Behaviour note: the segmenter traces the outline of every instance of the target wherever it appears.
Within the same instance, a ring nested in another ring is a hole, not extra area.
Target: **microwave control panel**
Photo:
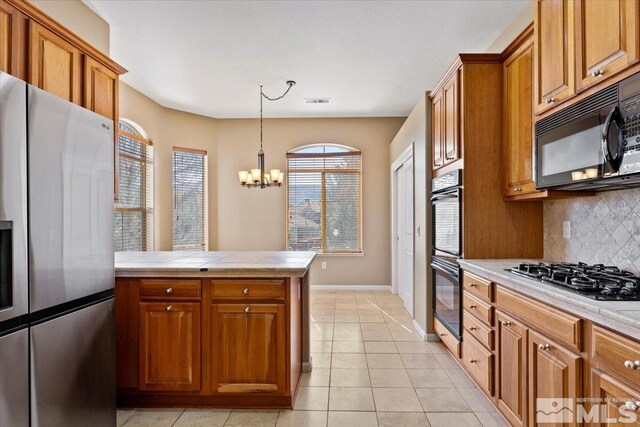
[[[640,172],[640,94],[627,99],[620,103],[621,111],[624,118],[623,134],[624,142],[624,155],[622,164],[618,174],[623,175]]]

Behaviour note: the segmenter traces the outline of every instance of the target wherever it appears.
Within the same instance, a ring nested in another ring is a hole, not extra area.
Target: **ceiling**
[[[446,71],[458,52],[484,52],[528,2],[497,0],[471,1],[217,1],[83,0],[111,25],[111,57],[130,71],[122,80],[166,107],[218,118],[237,118],[258,117],[259,85],[263,84],[266,95],[279,96],[286,88],[285,81],[291,79],[298,83],[284,100],[265,104],[265,117],[342,117],[407,116],[424,91],[434,87]],[[329,104],[306,104],[305,98],[332,98]]]

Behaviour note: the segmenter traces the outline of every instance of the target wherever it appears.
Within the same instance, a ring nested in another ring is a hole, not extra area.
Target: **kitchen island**
[[[120,407],[206,407],[289,408],[293,406],[301,371],[311,371],[309,332],[309,268],[316,254],[312,252],[195,252],[116,252],[115,262],[116,284],[115,290],[116,312],[118,403]]]

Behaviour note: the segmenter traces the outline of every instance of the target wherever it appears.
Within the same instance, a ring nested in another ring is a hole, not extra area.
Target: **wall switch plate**
[[[324,260],[321,264],[321,268],[324,269],[328,268],[327,267],[327,262],[325,261]]]
[[[572,238],[571,237],[571,221],[563,221],[563,238],[568,239]]]

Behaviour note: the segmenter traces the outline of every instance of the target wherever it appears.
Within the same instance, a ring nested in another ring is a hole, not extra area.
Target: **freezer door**
[[[31,327],[31,418],[32,426],[99,427],[116,425],[115,332],[113,310],[113,299],[108,300],[35,326]]]
[[[4,73],[0,73],[0,322],[28,313],[27,245],[27,152],[26,83]]]
[[[30,307],[32,312],[114,288],[113,218],[113,122],[92,112],[29,85],[28,96],[28,129],[30,249]]]
[[[0,426],[23,427],[29,427],[29,398],[28,329],[25,329],[0,337]]]

